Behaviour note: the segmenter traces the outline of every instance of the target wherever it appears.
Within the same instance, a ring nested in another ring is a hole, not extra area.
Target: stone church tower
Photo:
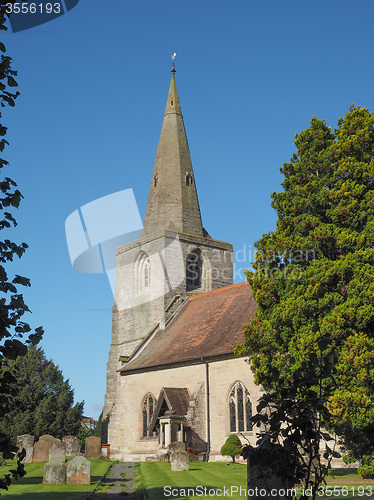
[[[107,389],[103,414],[104,441],[110,444],[120,427],[123,413],[118,400],[121,376],[119,371],[123,364],[146,345],[147,339],[156,328],[161,329],[184,307],[189,295],[210,291],[232,284],[232,244],[212,239],[203,227],[201,217],[194,175],[175,79],[175,70],[173,65],[172,75],[158,148],[154,165],[144,221],[143,231],[138,239],[117,249],[116,262],[115,300],[113,308],[112,339],[107,368]]]

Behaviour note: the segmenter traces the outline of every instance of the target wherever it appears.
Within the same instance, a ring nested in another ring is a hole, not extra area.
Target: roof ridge
[[[165,386],[161,387],[165,390],[168,389],[179,389],[177,390],[181,389],[185,389],[188,390],[188,388],[186,387],[173,387],[175,386],[171,387],[163,387]]]
[[[193,300],[195,300],[203,296],[216,293],[221,291],[245,285],[248,285],[248,282],[246,281],[238,283],[231,285],[230,285],[206,292],[194,295],[188,297],[188,301]]]

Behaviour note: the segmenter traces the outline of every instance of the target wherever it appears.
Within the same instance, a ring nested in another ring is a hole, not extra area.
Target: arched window
[[[185,178],[185,182],[186,186],[188,186],[192,185],[193,181],[192,175],[190,173],[186,173]]]
[[[143,437],[151,436],[148,429],[151,421],[154,409],[156,404],[156,400],[153,395],[150,393],[144,398],[142,406],[142,426],[143,430],[142,433]]]
[[[135,274],[136,292],[139,293],[143,290],[150,286],[151,280],[151,272],[150,259],[145,252],[141,252],[138,256],[136,260],[135,269]]]
[[[189,254],[187,258],[186,265],[186,283],[187,291],[195,290],[201,287],[202,263],[201,255],[199,250],[195,250]]]
[[[237,382],[232,389],[230,393],[229,400],[230,428],[230,432],[240,432],[251,431],[253,427],[251,420],[252,414],[252,405],[250,399],[250,395],[248,390],[241,382]]]

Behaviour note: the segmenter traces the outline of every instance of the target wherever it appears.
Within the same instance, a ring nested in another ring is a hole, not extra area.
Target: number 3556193
[[[45,13],[49,14],[53,13],[58,14],[61,10],[61,3],[33,3],[19,2],[12,4],[10,3],[6,4],[7,8],[6,13],[9,14],[16,13],[14,14],[21,13],[25,14],[30,13],[32,14],[37,13]]]

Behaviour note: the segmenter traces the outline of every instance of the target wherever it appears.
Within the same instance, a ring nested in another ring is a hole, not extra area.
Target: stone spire
[[[203,231],[199,205],[189,149],[179,100],[175,80],[175,68],[173,62],[172,75],[158,148],[155,161],[144,221],[144,232],[149,234],[159,229],[170,229],[180,233],[203,236]]]

